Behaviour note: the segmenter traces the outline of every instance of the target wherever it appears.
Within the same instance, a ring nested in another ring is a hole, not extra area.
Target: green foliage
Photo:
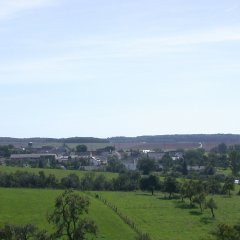
[[[85,234],[92,234],[96,235],[97,227],[94,221],[86,219],[81,217],[84,213],[88,213],[89,205],[90,204],[89,199],[81,196],[75,193],[71,190],[67,190],[55,200],[55,208],[53,212],[48,216],[49,223],[54,223],[56,230],[53,234],[54,238],[58,238],[70,240],[81,240],[85,239]]]
[[[196,193],[193,198],[193,203],[195,203],[199,205],[201,212],[203,211],[203,204],[205,203],[206,197],[206,193],[202,191],[203,192]]]
[[[205,153],[203,149],[197,149],[195,150],[189,150],[185,152],[184,159],[187,161],[188,165],[192,166],[193,165],[203,165],[205,157],[204,159],[204,153]]]
[[[184,160],[183,159],[182,166],[182,174],[185,175],[183,176],[188,175],[187,162]]]
[[[215,201],[214,202],[213,198],[210,198],[206,203],[205,207],[211,210],[212,215],[213,219],[215,217],[214,210],[215,209],[217,209],[217,205]]]
[[[234,182],[234,178],[230,176],[226,177],[224,182],[223,189],[223,193],[228,193],[229,197],[231,194],[231,190],[232,192],[235,188]]]
[[[155,190],[159,190],[160,188],[160,182],[159,177],[154,175],[150,175],[150,176],[142,178],[140,181],[140,189],[144,191],[150,191],[152,194],[153,195]]]
[[[120,173],[118,177],[113,181],[114,189],[120,191],[131,191],[139,189],[139,187],[141,176],[139,172],[130,171],[126,171],[128,172]]]
[[[109,158],[108,159],[107,171],[112,172],[121,172],[126,171],[126,167],[124,165],[117,157],[114,156]]]
[[[0,157],[6,157],[6,158],[10,157],[11,152],[13,148],[13,146],[11,145],[3,145],[5,146],[0,146]]]
[[[219,224],[216,230],[212,232],[212,234],[215,238],[217,240],[239,240],[240,238],[240,224],[239,224],[232,226],[231,226],[227,224]]]
[[[178,183],[176,179],[176,178],[170,176],[166,176],[168,177],[165,177],[163,184],[163,190],[168,193],[169,193],[169,200],[172,196],[172,194],[178,192]]]
[[[156,170],[156,164],[154,159],[151,159],[147,157],[145,157],[140,159],[139,158],[137,165],[137,169],[143,172],[144,175],[146,175],[155,170]]]
[[[229,155],[230,165],[231,171],[232,169],[232,174],[233,176],[237,176],[240,170],[240,152],[235,150],[233,151],[231,151]]]
[[[50,238],[46,232],[44,231],[39,231],[37,227],[31,224],[29,224],[21,226],[22,225],[5,224],[5,226],[1,229],[0,230],[0,239],[7,240],[50,240]]]
[[[163,165],[163,169],[165,173],[166,172],[170,171],[173,166],[173,161],[170,155],[168,154],[170,153],[166,153],[166,155],[165,153],[161,160],[159,160],[159,163]]]
[[[87,152],[87,146],[82,144],[81,145],[77,145],[76,148],[76,152],[81,153]]]

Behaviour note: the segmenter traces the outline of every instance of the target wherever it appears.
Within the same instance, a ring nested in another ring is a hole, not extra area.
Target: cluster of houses
[[[95,151],[90,151],[78,152],[74,151],[65,145],[60,146],[56,147],[52,146],[43,146],[39,148],[34,148],[32,143],[28,143],[28,147],[20,149],[24,152],[11,154],[9,161],[10,162],[15,165],[28,166],[33,166],[37,162],[45,166],[49,166],[53,163],[59,167],[64,169],[67,163],[71,161],[77,161],[82,162],[81,169],[88,170],[99,170],[103,169],[107,166],[109,158],[114,157],[122,162],[128,170],[137,170],[137,165],[138,159],[144,156],[155,160],[156,162],[162,159],[166,152],[161,151],[145,150],[137,151],[131,152],[133,151],[114,150],[107,148],[99,149]],[[173,160],[177,160],[183,157],[183,153],[176,151],[167,152],[172,159]]]

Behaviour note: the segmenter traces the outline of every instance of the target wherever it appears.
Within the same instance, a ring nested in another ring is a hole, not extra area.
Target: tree
[[[178,181],[177,183],[176,178],[169,176],[165,178],[163,184],[164,191],[169,193],[169,200],[172,196],[172,194],[178,191]]]
[[[159,162],[161,164],[162,164],[164,172],[168,172],[173,166],[173,161],[169,153],[166,153]]]
[[[87,146],[82,144],[81,145],[77,145],[76,147],[76,151],[79,153],[87,152]]]
[[[215,217],[214,210],[215,209],[217,209],[217,206],[214,200],[212,199],[214,198],[210,198],[206,203],[206,208],[209,208],[211,211],[213,219]]]
[[[63,194],[58,197],[55,202],[55,208],[53,212],[48,216],[49,223],[54,223],[56,230],[53,236],[54,238],[68,240],[82,240],[86,239],[86,234],[91,234],[96,235],[97,227],[94,221],[81,217],[82,214],[88,213],[89,205],[89,199],[81,196],[75,193],[71,190],[66,190]]]
[[[113,157],[109,157],[108,160],[107,165],[108,163],[107,167],[107,171],[114,172],[122,172],[126,171],[126,167],[125,166],[116,156],[111,156]]]
[[[240,153],[238,151],[234,150],[235,151],[231,151],[229,155],[230,165],[230,167],[232,171],[233,176],[237,176],[239,171],[240,171]]]
[[[152,193],[153,196],[155,190],[160,189],[160,182],[159,177],[154,175],[151,175],[147,177],[143,177],[140,181],[140,189],[144,191],[144,190],[149,191]]]
[[[226,144],[224,143],[222,143],[218,145],[217,149],[220,154],[226,154],[228,149]]]
[[[50,239],[46,231],[39,231],[37,227],[31,224],[29,224],[21,226],[9,224],[7,224],[2,228],[0,230],[0,239],[9,240],[46,240]]]
[[[143,158],[139,159],[139,160],[137,164],[137,168],[141,171],[143,171],[143,174],[146,175],[155,170],[156,168],[156,164],[154,159],[151,159],[147,157]]]
[[[217,240],[239,240],[240,238],[240,226],[239,224],[232,226],[231,226],[227,224],[219,224],[217,227],[217,229],[211,233],[215,238]]]
[[[201,193],[197,193],[193,198],[193,203],[195,203],[199,205],[201,212],[203,212],[203,205],[205,202],[206,196],[205,192],[199,192]]]
[[[183,160],[182,165],[182,174],[184,175],[188,175],[188,171],[187,164],[185,160]]]
[[[230,177],[226,177],[224,183],[223,188],[223,192],[225,193],[227,192],[230,197],[231,194],[231,190],[234,190],[235,186],[234,185],[234,180],[233,178],[229,176]]]
[[[218,181],[218,180],[214,178],[210,178],[207,182],[207,184],[206,188],[208,193],[213,194],[220,194],[222,190],[222,189],[220,181]]]
[[[61,181],[61,185],[65,188],[71,188],[75,189],[79,188],[80,184],[80,182],[79,178],[76,174],[72,173],[73,174],[69,174],[68,176],[62,178]]]

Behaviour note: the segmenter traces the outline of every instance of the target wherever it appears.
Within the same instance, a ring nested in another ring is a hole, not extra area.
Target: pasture
[[[53,210],[54,202],[56,197],[63,192],[59,190],[25,189],[6,189],[0,188],[0,226],[6,223],[21,224],[25,224],[29,223],[37,225],[40,229],[47,229],[51,231],[51,227],[46,220],[47,212]],[[131,240],[135,238],[135,234],[132,229],[121,220],[113,211],[97,200],[91,197],[90,202],[91,202],[89,214],[89,218],[93,219],[96,223],[98,227],[98,235],[97,239],[114,240]]]
[[[218,208],[215,212],[216,218],[212,219],[210,211],[206,208],[202,214],[198,208],[190,208],[187,199],[184,203],[179,199],[168,200],[162,193],[157,193],[153,196],[147,193],[141,192],[97,192],[104,198],[116,206],[119,211],[135,222],[140,230],[149,234],[153,240],[197,240],[204,239],[208,234],[217,224],[222,223],[234,224],[240,220],[240,196],[234,195],[232,197],[220,196],[214,196],[214,200],[216,201]],[[23,224],[30,223],[36,224],[40,228],[45,228],[51,230],[46,218],[46,214],[53,209],[54,201],[56,197],[63,191],[59,190],[27,189],[6,189],[0,188],[0,225],[7,223]],[[95,220],[99,228],[98,239],[119,240],[131,240],[135,239],[135,234],[133,230],[119,218],[117,214],[99,200],[94,197],[95,193],[90,195],[91,204],[89,217]]]
[[[216,217],[214,220],[211,216],[210,209],[205,209],[203,213],[200,212],[199,208],[190,208],[188,201],[183,202],[179,199],[170,200],[160,193],[153,196],[149,194],[141,192],[133,192],[129,193],[119,192],[101,192],[100,194],[106,199],[111,202],[123,213],[136,223],[141,230],[148,233],[153,240],[198,240],[202,239],[220,223],[225,223],[232,224],[237,223],[240,219],[240,196],[235,195],[231,197],[221,196],[213,196],[213,197],[217,204],[218,208],[215,212]]]

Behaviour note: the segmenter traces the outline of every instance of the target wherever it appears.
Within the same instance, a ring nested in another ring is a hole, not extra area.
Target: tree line
[[[160,191],[169,194],[170,199],[175,193],[181,194],[182,189],[186,188],[189,192],[191,189],[197,189],[196,184],[210,194],[222,194],[231,195],[231,191],[233,191],[235,186],[233,177],[229,176],[224,177],[221,183],[216,176],[210,176],[206,181],[188,179],[179,181],[176,177],[169,175],[164,177],[164,179],[160,181],[159,176],[154,174],[143,175],[139,172],[134,171],[130,171],[119,173],[117,177],[111,179],[107,178],[104,174],[89,172],[80,178],[77,174],[71,174],[58,180],[54,174],[45,175],[44,171],[39,171],[38,174],[25,171],[17,171],[10,173],[0,172],[0,187],[29,188],[42,188],[71,189],[101,191],[105,190],[110,191],[134,191],[139,190],[148,191],[154,194],[154,191]],[[192,188],[187,186],[192,183]]]

